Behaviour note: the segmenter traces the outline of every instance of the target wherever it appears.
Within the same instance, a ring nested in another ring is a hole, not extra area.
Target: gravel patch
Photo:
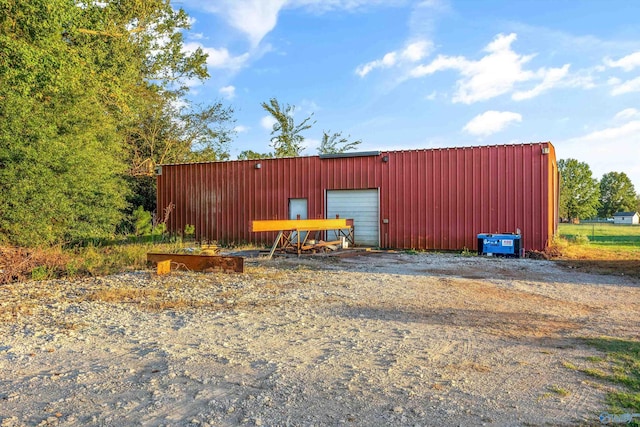
[[[597,352],[583,345],[580,337],[612,336],[637,339],[640,328],[640,283],[633,278],[611,275],[592,275],[564,269],[549,261],[469,257],[442,254],[373,253],[350,257],[288,257],[271,260],[247,259],[245,274],[205,274],[178,272],[159,277],[146,270],[98,278],[29,282],[0,286],[0,426],[46,425],[155,426],[263,426],[386,425],[409,426],[477,425],[598,425],[598,414],[605,409],[604,396],[609,387],[564,366],[563,362],[580,360]],[[568,393],[552,392],[560,387]]]

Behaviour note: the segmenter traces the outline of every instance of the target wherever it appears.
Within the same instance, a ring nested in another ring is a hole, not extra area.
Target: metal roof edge
[[[357,157],[379,156],[382,151],[367,151],[365,152],[352,152],[338,153],[320,154],[319,157],[321,159],[346,158]]]
[[[358,157],[377,156],[382,154],[386,154],[408,152],[418,152],[431,151],[452,150],[481,149],[503,147],[512,147],[530,145],[530,146],[537,145],[547,144],[553,148],[555,148],[550,141],[542,141],[540,142],[517,143],[505,144],[477,145],[467,146],[438,147],[426,148],[419,148],[400,150],[381,150],[361,152],[353,152],[333,154],[314,155],[291,157],[268,158],[252,159],[237,159],[187,163],[172,163],[160,164],[156,166],[168,166],[189,165],[219,163],[243,162],[258,163],[268,161],[320,157],[320,159],[343,158]]]

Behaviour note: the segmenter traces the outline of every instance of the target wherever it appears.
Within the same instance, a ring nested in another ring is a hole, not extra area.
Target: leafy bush
[[[151,234],[153,236],[159,236],[165,233],[166,229],[166,224],[164,223],[160,223],[153,227]]]
[[[47,266],[43,265],[36,267],[31,271],[31,276],[32,280],[40,281],[42,280],[46,280],[50,279],[54,277],[53,273]]]
[[[574,237],[574,242],[579,245],[582,245],[589,244],[589,237],[585,235],[581,234],[576,234]]]
[[[469,250],[465,245],[461,253],[462,256],[467,257],[475,256],[478,254],[474,251]]]
[[[152,227],[152,214],[144,209],[141,205],[133,211],[134,227],[134,232],[136,236],[142,236],[151,234],[153,230]]]

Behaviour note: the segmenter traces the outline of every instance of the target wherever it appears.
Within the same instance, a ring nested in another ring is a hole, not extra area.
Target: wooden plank
[[[305,220],[256,220],[252,221],[251,232],[265,232],[288,231],[316,231],[349,228],[348,221],[347,219],[309,219]]]
[[[274,253],[279,244],[283,234],[283,231],[279,231],[279,232],[269,253],[268,258],[268,259],[272,259]]]
[[[147,261],[153,263],[158,263],[169,260],[171,263],[171,269],[184,269],[192,271],[198,271],[209,272],[213,271],[234,272],[242,273],[244,270],[244,258],[237,256],[202,255],[188,254],[153,253],[147,253]]]
[[[301,247],[302,250],[307,250],[325,247],[330,246],[340,246],[342,242],[341,240],[338,240],[334,241],[329,241],[312,244],[306,245]]]

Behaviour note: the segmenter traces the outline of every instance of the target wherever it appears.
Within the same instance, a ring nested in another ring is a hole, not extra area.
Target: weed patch
[[[112,274],[130,270],[136,270],[145,269],[147,265],[146,254],[151,251],[168,252],[176,251],[184,246],[179,242],[157,244],[147,243],[114,243],[103,246],[91,244],[86,246],[63,249],[59,247],[43,249],[38,249],[11,247],[0,247],[0,285],[31,280],[46,280],[67,277],[71,278],[87,276],[96,276]]]
[[[32,279],[39,280],[43,280],[62,276],[66,270],[66,265],[70,257],[59,248],[43,249],[31,249],[12,247],[0,247],[0,285],[20,281],[24,281]]]
[[[564,388],[557,385],[553,385],[549,387],[549,389],[551,392],[563,397],[565,397],[571,394],[568,390]]]
[[[34,268],[31,272],[31,276],[32,280],[38,281],[51,279],[55,277],[55,271],[51,269],[45,265],[41,265]]]
[[[640,412],[640,342],[605,337],[601,338],[586,338],[582,341],[591,347],[603,352],[605,356],[595,356],[585,358],[584,366],[577,366],[565,362],[566,367],[574,369],[599,380],[616,385],[618,389],[607,394],[606,402],[609,406],[609,412],[613,413],[634,412]]]

